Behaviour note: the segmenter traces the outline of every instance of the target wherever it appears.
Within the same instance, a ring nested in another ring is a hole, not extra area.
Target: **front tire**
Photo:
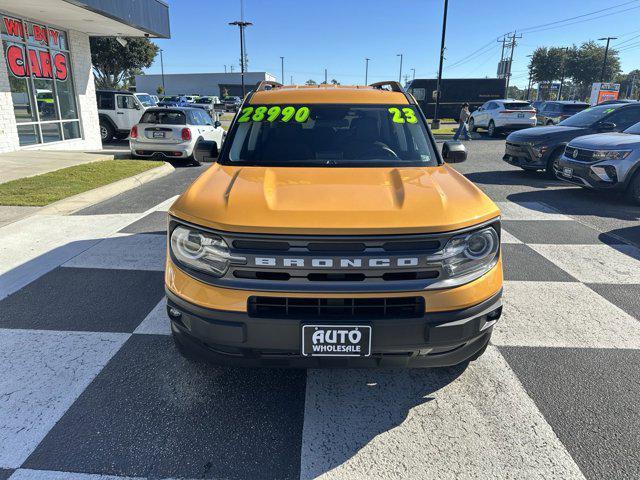
[[[550,156],[547,162],[547,165],[545,169],[545,174],[550,178],[555,178],[554,166],[558,166],[558,163],[562,155],[563,149],[555,149]]]
[[[493,138],[497,137],[497,133],[494,121],[492,120],[491,120],[488,125],[487,130],[488,135]]]
[[[631,180],[629,184],[625,193],[627,200],[637,205],[640,205],[640,171],[635,173],[634,177]]]
[[[101,119],[99,123],[100,130],[100,134],[102,143],[112,143],[115,133],[114,129],[108,121]]]
[[[475,132],[477,131],[477,127],[475,126],[475,122],[473,118],[470,118],[469,121],[469,129],[471,132]]]

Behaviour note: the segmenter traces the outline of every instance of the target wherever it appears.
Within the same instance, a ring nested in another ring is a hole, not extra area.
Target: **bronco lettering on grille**
[[[314,268],[361,268],[366,265],[371,268],[402,267],[418,266],[419,262],[419,257],[387,258],[371,258],[367,259],[359,258],[312,258],[308,259],[300,258],[255,257],[254,261],[256,266]]]

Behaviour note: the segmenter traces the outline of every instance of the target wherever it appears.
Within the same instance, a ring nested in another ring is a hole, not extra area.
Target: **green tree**
[[[521,89],[516,86],[509,86],[508,90],[507,95],[508,98],[517,99],[524,99],[526,95],[526,89],[524,90]]]
[[[127,83],[127,76],[131,77],[131,72],[150,67],[157,54],[159,47],[146,38],[126,38],[127,45],[123,47],[115,38],[109,37],[90,37],[92,64],[97,86],[103,88],[118,88]]]
[[[305,85],[317,85],[317,82],[312,79],[310,79],[305,82]]]
[[[614,78],[614,82],[620,84],[620,98],[630,98],[632,99],[636,97],[640,86],[640,69],[635,69],[626,74],[619,74]]]
[[[576,87],[577,98],[586,98],[589,94],[592,83],[600,81],[601,72],[604,59],[605,47],[593,41],[583,43],[580,47],[574,47],[570,49],[567,56],[566,69],[567,77],[571,78]],[[613,49],[609,49],[606,69],[604,77],[604,81],[611,81],[621,72],[618,52]]]
[[[162,95],[164,94],[164,90],[163,86],[159,85],[156,89],[157,96],[158,95]]]
[[[334,85],[340,85],[340,81],[339,83],[336,79],[332,79],[330,83]]]
[[[560,79],[562,72],[563,49],[558,47],[538,47],[534,52],[530,64],[533,82],[551,82]]]

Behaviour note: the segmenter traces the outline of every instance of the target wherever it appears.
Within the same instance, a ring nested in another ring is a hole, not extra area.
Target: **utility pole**
[[[636,75],[635,72],[632,76],[632,78],[628,88],[628,90],[626,98],[630,99],[631,98],[632,98],[635,86],[636,79]]]
[[[561,95],[565,78],[565,66],[566,54],[570,48],[566,47],[562,47],[561,49],[562,53],[561,66],[561,77],[560,84],[557,96],[557,101],[561,100]]]
[[[225,63],[224,68],[224,72],[227,73],[227,66]]]
[[[401,83],[402,75],[402,74],[403,54],[401,53],[396,55],[400,57],[399,78],[398,83]]]
[[[446,26],[448,6],[448,0],[444,0],[444,8],[442,30],[440,53],[439,66],[436,89],[436,100],[434,112],[434,116],[431,124],[432,129],[438,129],[440,126],[440,121],[438,117],[438,113],[440,100],[440,91],[442,76],[443,64],[445,47],[446,31]]]
[[[368,65],[370,60],[369,58],[365,58],[365,80],[364,84],[367,85],[368,85]]]
[[[516,38],[522,38],[522,35],[516,36],[515,31],[511,36],[510,45],[509,43],[510,49],[510,57],[509,62],[507,66],[505,94],[504,98],[508,98],[508,92],[511,74],[511,67],[513,59],[516,43]]]
[[[232,65],[234,64],[230,65],[230,73],[234,73],[234,65]]]
[[[415,80],[415,68],[411,68],[412,72],[412,80]]]
[[[498,78],[505,78],[504,71],[504,56],[506,40],[506,36],[505,38],[504,35],[502,39],[497,39],[497,43],[502,43],[501,57],[498,70]],[[502,69],[502,73],[500,73],[500,69]]]
[[[527,92],[526,100],[530,100],[530,96],[532,81],[532,67],[531,60],[528,66],[529,74],[529,76]],[[531,59],[534,56],[531,54],[526,56]]]
[[[285,84],[284,67],[284,57],[282,56],[280,56],[281,60],[281,80],[283,85]]]
[[[236,21],[228,23],[231,26],[238,26],[240,31],[240,47],[241,53],[240,58],[241,76],[242,94],[243,100],[246,94],[245,89],[244,75],[245,71],[245,62],[244,39],[244,29],[249,26],[254,25],[250,22]]]
[[[164,71],[163,62],[163,51],[164,50],[160,49],[161,69],[162,86],[163,90],[163,94],[166,94],[165,81]]]
[[[324,72],[324,84],[327,84],[328,82],[327,74],[327,70],[325,67]]]
[[[293,85],[293,77],[291,74],[290,79],[290,85]]]
[[[407,84],[409,79],[409,75],[407,74],[405,74],[404,76],[404,80],[405,84],[404,82],[405,86]]]
[[[600,78],[600,83],[604,82],[608,53],[610,40],[614,40],[618,38],[619,37],[604,37],[597,40],[602,41],[606,40],[606,44],[603,63]]]

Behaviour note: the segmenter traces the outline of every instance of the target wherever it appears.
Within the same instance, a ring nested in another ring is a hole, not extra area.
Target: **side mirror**
[[[460,163],[465,161],[467,157],[467,151],[465,146],[461,142],[457,141],[448,141],[443,144],[442,151],[442,156],[444,160],[448,163]]]
[[[202,140],[197,143],[194,149],[194,153],[193,153],[195,160],[202,163],[203,162],[211,161],[217,158],[219,154],[217,143],[214,141],[206,141]]]
[[[136,103],[135,106],[136,110],[140,110],[141,108],[141,106],[140,105]]]
[[[216,120],[215,122],[214,120],[213,126],[216,128],[221,127],[221,125],[222,125],[220,121]]]
[[[616,124],[612,122],[606,122],[606,121],[598,124],[597,129],[600,131],[612,131],[616,129]]]

